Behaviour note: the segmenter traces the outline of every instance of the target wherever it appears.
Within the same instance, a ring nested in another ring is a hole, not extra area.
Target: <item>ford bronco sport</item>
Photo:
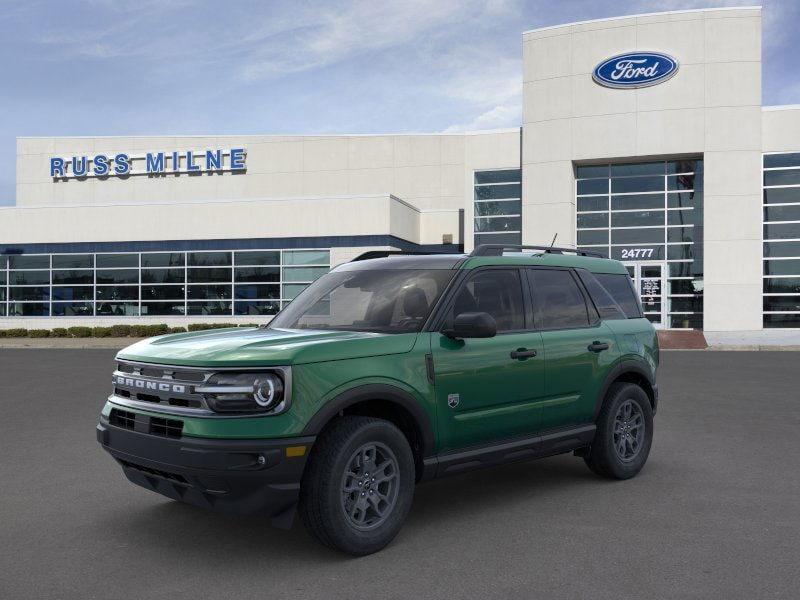
[[[573,249],[489,245],[465,255],[365,255],[322,276],[265,326],[165,335],[136,343],[118,353],[112,393],[102,411],[96,437],[132,482],[173,499],[218,510],[270,517],[277,526],[289,527],[297,509],[307,529],[323,543],[356,556],[378,551],[395,537],[410,509],[416,482],[498,463],[574,452],[598,475],[618,479],[631,478],[642,469],[650,450],[658,396],[655,378],[658,361],[657,334],[643,314],[624,265]]]

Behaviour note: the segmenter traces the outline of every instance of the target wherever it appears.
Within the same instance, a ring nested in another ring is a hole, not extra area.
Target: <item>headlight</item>
[[[209,406],[213,411],[221,413],[264,413],[278,410],[284,402],[284,382],[277,373],[268,372],[266,373],[219,373],[212,375],[204,385],[195,388],[195,392],[202,393]]]

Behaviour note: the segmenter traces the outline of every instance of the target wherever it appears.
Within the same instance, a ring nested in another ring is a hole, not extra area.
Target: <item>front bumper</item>
[[[168,497],[194,505],[223,512],[244,515],[258,515],[271,518],[276,526],[288,527],[292,521],[299,493],[300,482],[310,448],[314,441],[314,436],[273,439],[223,440],[186,437],[168,438],[111,425],[102,415],[96,429],[98,443],[116,459],[131,482]],[[304,452],[299,456],[299,447],[305,447]]]

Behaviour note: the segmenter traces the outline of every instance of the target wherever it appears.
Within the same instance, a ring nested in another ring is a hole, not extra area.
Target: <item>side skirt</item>
[[[424,470],[422,481],[505,463],[540,458],[569,452],[590,445],[594,437],[596,429],[595,423],[591,423],[572,428],[546,432],[532,436],[461,450],[449,452],[424,459]]]

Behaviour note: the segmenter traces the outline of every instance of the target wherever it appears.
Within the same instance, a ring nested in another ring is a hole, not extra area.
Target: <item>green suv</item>
[[[317,279],[266,326],[166,335],[139,342],[118,353],[112,393],[102,410],[96,436],[132,482],[176,500],[223,511],[270,517],[275,525],[289,527],[298,510],[305,525],[322,543],[354,555],[373,553],[392,541],[408,514],[416,482],[500,463],[574,452],[598,475],[622,480],[637,475],[649,455],[658,396],[655,378],[659,354],[655,330],[644,316],[623,264],[568,248],[481,245],[469,255],[408,255],[371,252]]]

